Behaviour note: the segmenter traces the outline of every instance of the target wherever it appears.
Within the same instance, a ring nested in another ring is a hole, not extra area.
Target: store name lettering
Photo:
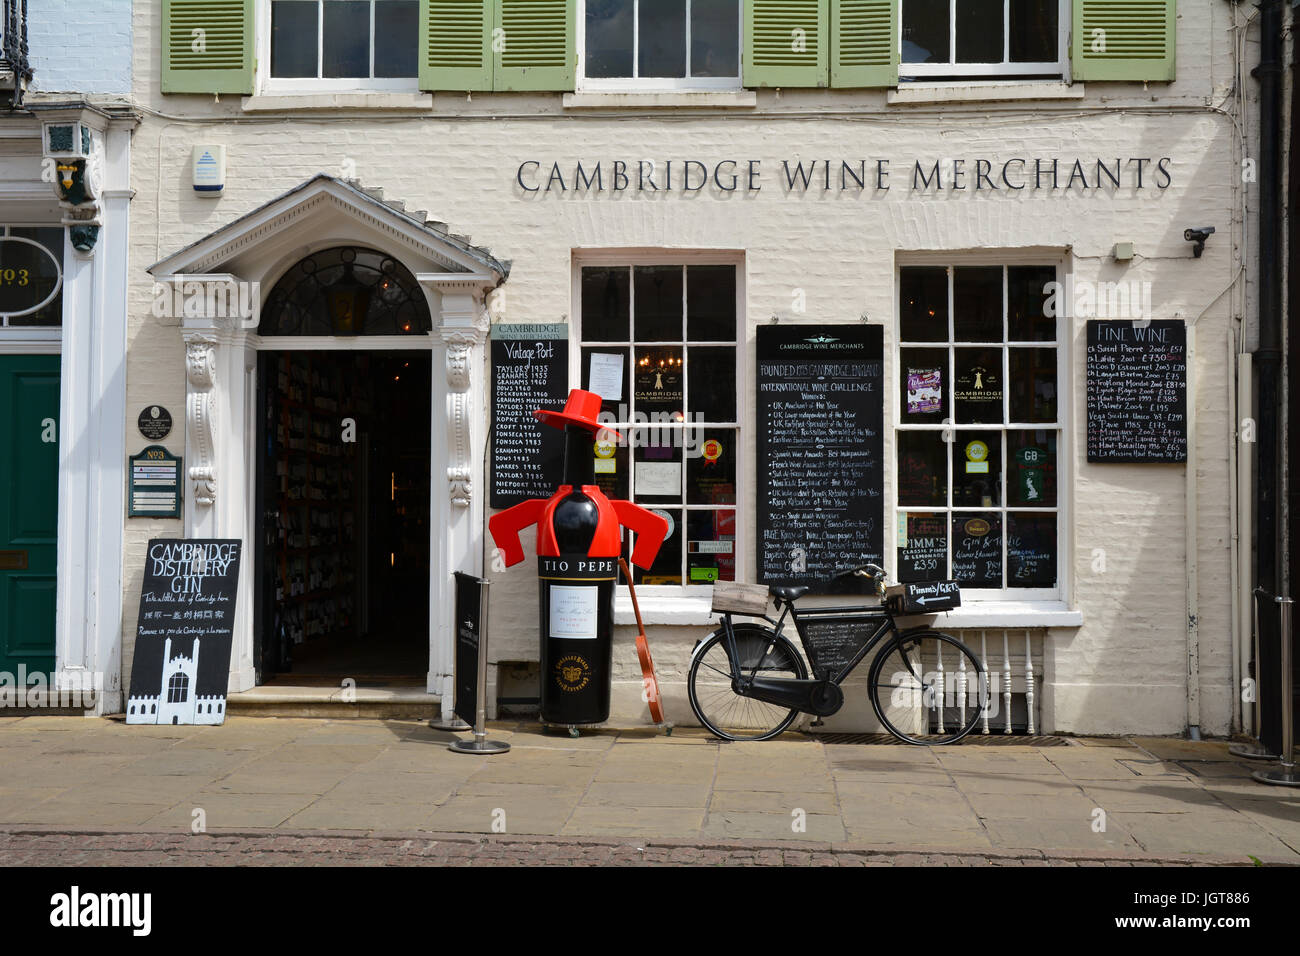
[[[911,192],[1012,192],[1047,190],[1167,189],[1173,184],[1172,157],[1151,157],[1074,159],[1013,157],[1006,159],[939,159],[895,165],[890,159],[820,160],[781,160],[775,182],[785,194],[822,191],[887,193],[901,183]],[[645,159],[563,163],[526,160],[518,165],[515,183],[526,193],[573,193],[673,192],[696,193],[706,189],[722,192],[758,192],[764,188],[762,160],[723,160],[711,163],[695,160],[655,160]]]

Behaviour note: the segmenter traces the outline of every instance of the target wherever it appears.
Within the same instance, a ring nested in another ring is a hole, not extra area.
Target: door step
[[[419,719],[437,717],[440,712],[440,696],[427,693],[421,685],[375,687],[301,686],[265,685],[246,691],[227,695],[227,713],[238,716],[391,719]]]

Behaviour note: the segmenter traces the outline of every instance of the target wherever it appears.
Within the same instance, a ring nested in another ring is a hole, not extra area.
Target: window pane
[[[683,410],[683,360],[681,347],[645,347],[636,349],[634,380],[634,414],[644,415],[649,423],[680,422],[684,420]]]
[[[900,287],[901,337],[904,342],[948,341],[948,289],[947,270],[942,267],[905,267],[900,270]]]
[[[681,341],[683,332],[682,266],[650,266],[634,268],[634,296],[635,336],[637,341]]]
[[[1008,336],[1011,341],[1056,341],[1056,317],[1046,315],[1049,284],[1056,282],[1056,268],[1051,266],[1029,266],[1025,267],[1009,267],[1008,272]],[[1064,310],[1064,303],[1057,301],[1054,311]]]
[[[625,500],[629,498],[629,479],[630,475],[629,458],[629,446],[625,443],[617,445],[611,442],[595,442],[592,447],[595,458],[595,479],[597,485],[607,498]]]
[[[637,43],[638,47],[638,76],[643,77],[684,77],[686,73],[686,0],[640,0]]]
[[[322,75],[329,78],[348,77],[369,77],[370,19],[370,3],[366,0],[328,0],[324,5],[323,54]]]
[[[682,585],[682,509],[652,509],[655,513],[669,521],[669,531],[650,569],[645,570],[633,565],[635,583],[646,585]]]
[[[906,0],[903,6],[901,61],[905,63],[915,63],[948,62],[950,45],[949,0]]]
[[[960,424],[1001,424],[1003,420],[1002,352],[1001,348],[959,348],[955,350],[956,367],[954,388],[955,408],[955,421]]]
[[[687,409],[692,421],[731,422],[736,421],[736,350],[729,347],[696,347],[689,348],[687,375],[689,386]]]
[[[631,409],[629,387],[630,379],[628,367],[629,349],[613,346],[583,347],[582,353],[580,378],[582,390],[590,390],[593,357],[599,373],[607,378],[611,375],[610,366],[616,363],[621,367],[620,385],[618,397],[605,397],[602,402],[601,411],[613,415],[618,422],[625,422],[631,419]]]
[[[1004,0],[956,0],[956,28],[957,48],[956,63],[1003,63],[1004,26],[1003,22]]]
[[[417,77],[418,14],[419,0],[377,0],[375,7],[375,40],[374,63],[376,77]]]
[[[586,0],[585,76],[593,78],[628,77],[633,76],[634,0]]]
[[[1015,506],[1042,507],[1055,507],[1057,503],[1056,467],[1057,459],[1057,433],[1053,431],[1018,431],[1008,431],[1008,504]]]
[[[952,520],[953,552],[953,577],[962,587],[977,587],[1002,588],[1002,536],[1000,515],[993,513],[968,514],[954,513]]]
[[[963,342],[1003,342],[1003,296],[1001,267],[959,268],[954,269],[953,307],[955,340]]]
[[[687,504],[736,504],[736,432],[730,429],[711,429],[694,432],[688,428],[687,467]]]
[[[691,511],[687,513],[688,530],[687,545],[688,584],[708,584],[715,580],[735,581],[735,510],[719,510],[715,511]]]
[[[942,513],[908,512],[899,514],[899,520],[904,529],[905,536],[898,546],[897,581],[903,583],[942,579],[947,579],[947,524],[946,515]]]
[[[988,508],[1001,506],[1002,432],[986,432],[956,431],[953,453],[953,504],[974,507]]]
[[[897,479],[899,504],[905,506],[942,506],[947,504],[947,446],[940,431],[909,431],[898,433],[898,475]]]
[[[950,390],[948,354],[947,349],[919,349],[905,348],[900,350],[901,357],[900,402],[900,420],[905,423],[939,423],[950,416],[948,394]]]
[[[1011,348],[1009,356],[1009,370],[1011,387],[1010,404],[1010,420],[1014,422],[1057,422],[1057,399],[1056,374],[1057,355],[1055,349]]]
[[[7,308],[28,308],[49,296],[58,282],[58,274],[53,263],[38,250],[24,243],[2,243],[0,247],[0,268],[27,269],[31,285],[25,287],[0,284],[0,312]],[[9,231],[10,236],[34,240],[52,253],[56,262],[63,263],[64,231],[63,227],[12,227]],[[40,310],[20,316],[11,316],[6,322],[11,327],[56,327],[61,325],[62,315],[62,291]],[[11,298],[9,292],[15,293],[17,297]]]
[[[1026,514],[1008,513],[1008,587],[1035,587],[1050,588],[1056,586],[1057,550],[1057,516],[1053,514]]]
[[[318,20],[318,4],[313,0],[277,0],[272,5],[271,77],[317,77]]]
[[[698,77],[739,77],[739,3],[735,0],[693,0],[691,7],[691,75]]]
[[[1010,62],[1056,62],[1058,58],[1058,18],[1059,8],[1057,0],[1010,0]]]
[[[736,341],[736,268],[731,265],[687,266],[687,328],[689,341]]]
[[[636,502],[681,504],[682,500],[683,468],[683,450],[680,445],[680,430],[664,428],[644,427],[638,429],[638,438],[633,449],[634,467],[634,493]]]
[[[583,267],[582,272],[582,335],[586,341],[627,341],[629,334],[629,294],[630,272],[627,267],[604,268],[600,267]]]

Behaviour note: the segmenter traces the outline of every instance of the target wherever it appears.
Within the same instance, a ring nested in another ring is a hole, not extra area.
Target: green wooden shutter
[[[829,0],[745,0],[743,83],[746,87],[825,87],[829,85]]]
[[[163,93],[217,93],[252,94],[254,67],[254,0],[163,0],[162,89]]]
[[[1072,73],[1075,80],[1094,81],[1171,81],[1175,79],[1176,0],[1073,0]]]
[[[493,21],[494,0],[420,0],[419,53],[418,79],[420,90],[484,91],[493,89],[493,76],[491,46],[491,28]]]
[[[830,74],[832,87],[892,87],[898,84],[898,0],[833,0],[831,23],[832,44]]]
[[[565,0],[495,0],[497,7],[496,26],[501,31],[496,34],[494,89],[504,91],[573,91],[576,77],[575,3]]]

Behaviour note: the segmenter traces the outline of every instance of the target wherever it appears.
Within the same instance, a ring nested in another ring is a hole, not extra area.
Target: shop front
[[[560,476],[557,448],[533,428],[532,407],[561,406],[571,387],[599,393],[603,418],[627,437],[592,443],[592,469],[605,494],[657,511],[671,529],[652,566],[633,572],[670,720],[687,721],[686,678],[694,645],[709,632],[712,583],[814,581],[871,559],[895,581],[959,580],[963,605],[934,623],[962,637],[997,680],[988,732],[1226,733],[1239,718],[1240,602],[1228,586],[1234,566],[1236,357],[1242,342],[1242,157],[1231,118],[1205,106],[1235,78],[1227,14],[1185,16],[1161,77],[1071,74],[1068,16],[1044,19],[1027,73],[943,84],[918,63],[909,82],[858,72],[830,85],[790,74],[756,80],[742,42],[704,90],[645,92],[613,62],[582,61],[578,82],[525,66],[517,78],[373,77],[341,94],[306,44],[301,73],[243,76],[216,101],[170,61],[137,79],[140,98],[183,119],[138,140],[134,163],[152,184],[134,199],[126,419],[156,405],[184,411],[170,452],[185,459],[180,516],[125,519],[123,649],[127,669],[144,547],[151,537],[219,537],[247,541],[229,689],[300,678],[330,687],[365,676],[415,678],[451,709],[453,571],[491,579],[489,699],[493,706],[537,699],[540,679],[535,565],[506,566],[484,533],[485,517],[525,498],[549,496]],[[630,605],[621,586],[616,606],[613,720],[646,720]],[[865,689],[851,684],[828,729],[875,730]],[[220,189],[199,190],[195,149],[223,157]],[[820,363],[854,364],[843,391],[819,385]],[[136,41],[165,48],[155,24]],[[129,430],[129,455],[149,443]],[[1141,368],[1167,375],[1156,389]],[[1215,225],[1198,244],[1186,232]]]

